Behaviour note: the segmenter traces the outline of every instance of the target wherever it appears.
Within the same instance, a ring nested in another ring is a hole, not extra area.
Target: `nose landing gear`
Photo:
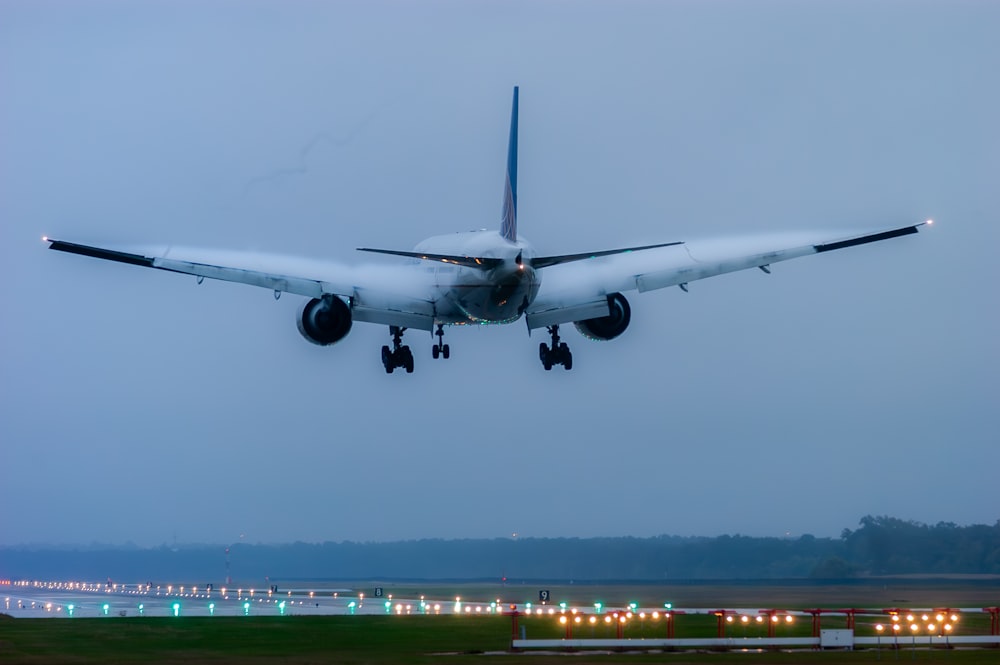
[[[551,348],[543,342],[539,344],[539,355],[543,366],[546,371],[551,370],[554,365],[562,365],[567,371],[572,369],[572,355],[566,342],[560,342],[560,338],[558,333],[559,325],[553,325],[546,328],[551,335]]]
[[[450,349],[449,345],[443,343],[443,339],[444,333],[442,324],[438,324],[436,333],[434,334],[438,337],[438,341],[432,348],[432,357],[437,360],[440,356],[447,360],[450,356]]]
[[[387,344],[383,346],[381,352],[382,362],[387,374],[391,374],[396,367],[404,368],[407,373],[412,373],[414,369],[414,362],[413,355],[409,347],[402,345],[402,340],[403,332],[407,329],[397,326],[390,326],[389,331],[393,338],[393,346],[392,350]]]

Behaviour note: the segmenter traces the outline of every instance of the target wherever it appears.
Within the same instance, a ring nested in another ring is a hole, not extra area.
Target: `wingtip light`
[[[933,219],[927,219],[925,223],[928,225],[933,225],[934,221]]]
[[[48,236],[43,235],[42,237],[42,241],[45,242],[49,242],[50,240]]]

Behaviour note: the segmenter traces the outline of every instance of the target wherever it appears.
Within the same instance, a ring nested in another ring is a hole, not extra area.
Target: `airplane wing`
[[[133,265],[196,276],[199,282],[206,278],[245,284],[273,290],[276,298],[285,292],[315,298],[330,294],[350,299],[354,320],[433,331],[434,309],[430,284],[419,277],[426,273],[412,270],[409,266],[380,266],[376,269],[360,266],[350,267],[334,263],[269,254],[184,248],[142,248],[114,249],[68,242],[44,237],[49,249]]]
[[[676,285],[685,290],[690,282],[740,270],[758,268],[769,273],[771,264],[804,256],[857,246],[917,233],[920,226],[933,223],[929,220],[916,224],[833,239],[817,238],[815,234],[792,234],[741,239],[728,239],[685,243],[667,247],[554,267],[545,271],[540,292],[525,314],[529,329],[605,316],[609,313],[607,295],[633,290],[644,292]]]

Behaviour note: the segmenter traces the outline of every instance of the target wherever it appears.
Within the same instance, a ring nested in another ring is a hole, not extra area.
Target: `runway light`
[[[286,602],[283,599],[278,605],[279,611],[282,616],[284,615],[285,611]]]
[[[249,615],[250,606],[251,606],[250,602],[244,602],[243,607],[245,616]]]
[[[138,610],[141,617],[142,616],[144,615],[144,604],[140,603],[138,606]]]
[[[72,603],[67,606],[67,610],[70,616],[72,616],[74,611],[75,607]]]
[[[181,608],[180,604],[175,602],[172,606],[173,613],[175,617],[179,616],[180,606]]]
[[[102,607],[104,615],[108,615],[109,610],[110,608],[109,604],[104,604]]]
[[[213,616],[214,616],[215,603],[210,603],[209,605],[210,615]]]

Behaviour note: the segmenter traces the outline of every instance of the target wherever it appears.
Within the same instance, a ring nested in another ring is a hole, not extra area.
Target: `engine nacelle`
[[[613,339],[621,335],[626,329],[630,323],[631,313],[629,303],[621,293],[614,293],[607,296],[610,312],[608,316],[595,318],[574,322],[576,329],[584,336],[592,340],[604,341]]]
[[[330,296],[323,299],[311,299],[304,303],[299,313],[297,323],[299,331],[305,339],[314,344],[322,346],[332,345],[345,337],[351,329],[352,323],[352,317],[350,308],[340,297]]]

